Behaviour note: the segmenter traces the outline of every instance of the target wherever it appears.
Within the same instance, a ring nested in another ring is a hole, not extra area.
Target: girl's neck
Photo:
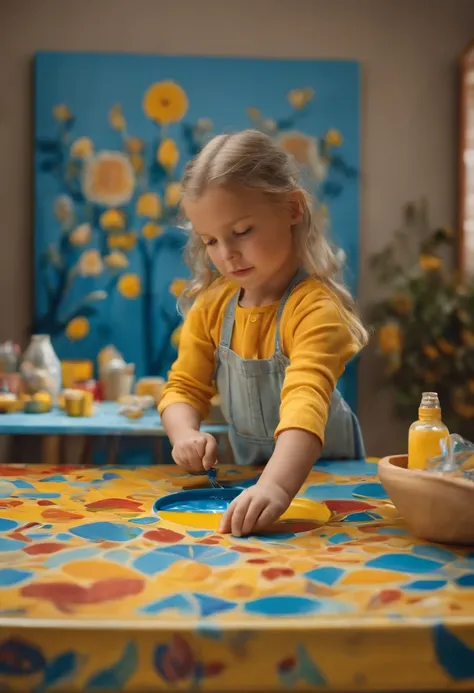
[[[289,264],[270,280],[260,287],[254,289],[246,290],[242,288],[240,294],[239,305],[245,308],[266,306],[280,300],[295,274],[299,268],[299,262],[295,259],[293,263]]]

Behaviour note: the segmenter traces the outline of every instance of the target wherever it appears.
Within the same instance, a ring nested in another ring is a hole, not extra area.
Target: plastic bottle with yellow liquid
[[[441,415],[441,409],[438,394],[434,392],[427,392],[422,394],[421,403],[418,411],[419,419],[410,426],[408,440],[408,469],[425,469],[429,458],[435,456],[439,456],[441,452],[440,445],[440,441],[449,435],[448,427],[442,422]]]

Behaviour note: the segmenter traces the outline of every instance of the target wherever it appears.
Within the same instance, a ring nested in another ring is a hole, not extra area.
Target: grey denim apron
[[[275,446],[274,433],[279,423],[280,415],[281,392],[286,369],[291,361],[281,351],[280,323],[284,307],[291,292],[308,275],[301,269],[295,276],[286,290],[278,307],[274,354],[268,359],[243,359],[230,348],[240,290],[229,301],[223,323],[220,343],[216,352],[216,367],[215,380],[220,397],[223,414],[229,425],[229,436],[236,463],[240,465],[263,465],[272,457]],[[332,394],[321,459],[363,459],[365,455],[362,433],[357,419],[337,389]]]

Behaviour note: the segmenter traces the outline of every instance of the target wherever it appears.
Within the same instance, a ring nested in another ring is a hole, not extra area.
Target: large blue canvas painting
[[[180,321],[175,303],[187,274],[181,255],[186,234],[181,230],[179,212],[180,178],[185,164],[213,134],[254,127],[271,134],[303,167],[308,188],[315,196],[334,243],[346,254],[346,281],[354,292],[357,284],[359,233],[359,69],[354,62],[241,59],[74,53],[40,53],[35,61],[35,330],[50,333],[60,358],[94,358],[103,346],[113,343],[129,362],[135,363],[137,375],[165,375],[176,355]],[[356,375],[353,363],[344,376],[340,387],[353,407],[356,402]]]

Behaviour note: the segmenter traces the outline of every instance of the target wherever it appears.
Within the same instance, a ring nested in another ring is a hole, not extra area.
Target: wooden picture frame
[[[460,61],[460,126],[459,149],[459,189],[458,212],[458,264],[462,276],[474,278],[474,39],[462,53]]]

